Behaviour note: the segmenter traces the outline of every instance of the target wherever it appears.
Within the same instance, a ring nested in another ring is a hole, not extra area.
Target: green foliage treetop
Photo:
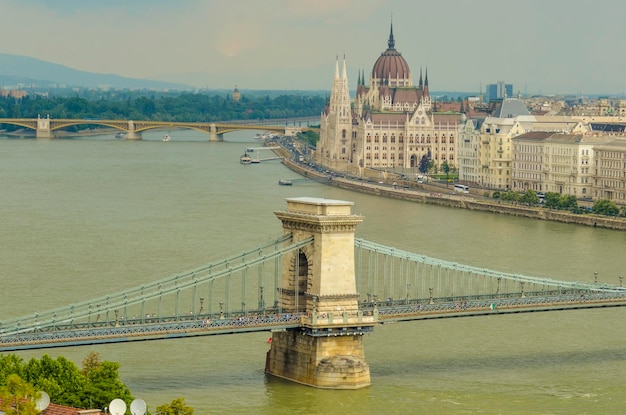
[[[14,355],[0,355],[0,388],[7,388],[10,384],[12,375],[18,376],[38,391],[45,391],[50,397],[51,401],[57,404],[80,408],[105,408],[114,398],[119,398],[127,402],[131,402],[133,397],[129,389],[119,378],[119,363],[115,362],[100,361],[98,353],[90,352],[84,361],[82,371],[74,363],[63,357],[54,359],[47,355],[42,356],[40,360],[33,358],[27,362]]]

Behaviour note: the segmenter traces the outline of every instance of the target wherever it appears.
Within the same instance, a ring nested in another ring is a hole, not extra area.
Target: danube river
[[[355,201],[354,212],[366,216],[357,229],[357,237],[448,260],[505,271],[569,280],[592,281],[619,283],[618,277],[626,273],[626,233],[622,232],[475,212],[378,198],[310,182],[278,187],[277,180],[297,177],[277,161],[242,166],[238,159],[248,146],[258,146],[253,132],[228,134],[224,143],[208,143],[206,135],[192,131],[146,132],[143,141],[115,140],[114,134],[70,139],[41,140],[0,137],[0,238],[0,320],[95,297],[165,277],[256,246],[282,234],[281,223],[272,212],[286,209],[285,198],[301,196],[321,197]],[[200,414],[618,414],[626,408],[624,377],[626,370],[626,309],[553,312],[416,322],[381,326],[365,338],[365,354],[371,370],[372,386],[358,391],[319,390],[268,377],[263,373],[268,333],[247,334],[23,352],[22,358],[63,355],[79,364],[90,351],[97,351],[102,359],[121,363],[121,378],[154,414],[155,407],[181,397]],[[173,137],[171,142],[160,141],[165,132]]]

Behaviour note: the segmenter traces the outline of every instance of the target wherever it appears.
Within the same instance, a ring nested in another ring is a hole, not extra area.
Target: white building
[[[582,133],[588,131],[583,123],[570,117],[558,116],[531,116],[521,100],[513,98],[507,98],[493,115],[482,119],[470,119],[461,130],[459,137],[458,157],[459,161],[459,181],[469,184],[493,189],[508,190],[513,187],[512,169],[513,165],[513,150],[512,139],[522,134],[535,131]]]
[[[626,205],[626,141],[623,137],[609,142],[605,144],[597,145],[594,150],[595,158],[595,179],[593,189],[593,196],[594,200],[608,199],[617,204]]]
[[[514,138],[513,190],[522,192],[529,189],[545,192],[552,192],[573,196],[577,198],[593,198],[593,192],[595,172],[594,165],[594,147],[600,144],[605,144],[613,140],[613,137],[576,134],[572,134],[537,132],[531,132]]]

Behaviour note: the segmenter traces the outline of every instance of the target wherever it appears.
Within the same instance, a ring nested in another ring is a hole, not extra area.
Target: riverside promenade
[[[309,167],[305,164],[294,161],[287,150],[282,149],[276,151],[285,158],[283,163],[291,170],[305,177],[323,182],[336,187],[383,197],[393,198],[415,202],[501,214],[589,226],[593,227],[626,231],[626,219],[610,217],[592,214],[575,214],[570,212],[531,206],[515,205],[473,195],[464,195],[454,194],[452,187],[445,191],[436,189],[430,192],[426,185],[394,179],[398,185],[386,184],[356,180],[338,176],[332,176]]]

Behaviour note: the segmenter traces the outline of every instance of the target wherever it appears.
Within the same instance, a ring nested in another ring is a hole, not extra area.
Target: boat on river
[[[281,178],[278,182],[279,185],[287,186],[291,186],[293,184],[292,180],[282,179]]]
[[[252,159],[248,154],[247,152],[240,156],[240,163],[243,164],[250,164],[252,163]]]
[[[167,142],[171,141],[171,137],[170,136],[166,134],[166,135],[163,136],[162,141]]]

